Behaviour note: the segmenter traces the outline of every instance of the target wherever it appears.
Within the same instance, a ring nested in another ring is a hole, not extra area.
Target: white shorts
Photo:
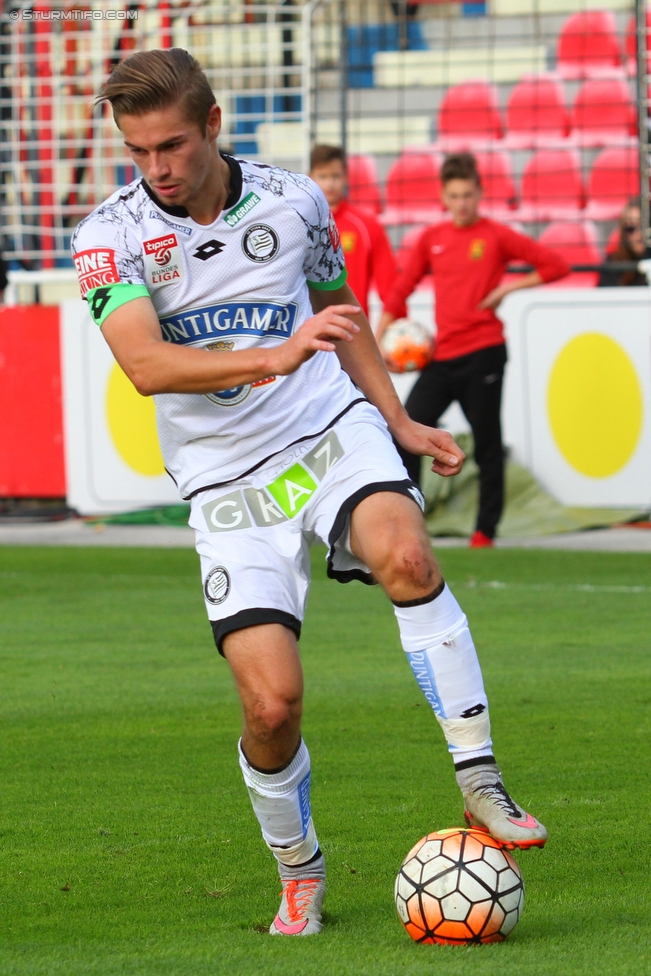
[[[195,530],[197,551],[200,555],[204,597],[217,646],[221,653],[223,638],[232,631],[265,623],[280,623],[290,627],[299,637],[306,604],[310,575],[309,545],[318,540],[328,545],[327,575],[344,583],[353,580],[374,583],[370,571],[350,550],[350,513],[365,497],[377,492],[390,491],[409,495],[422,509],[423,501],[419,488],[410,481],[384,422],[374,407],[365,403],[358,406],[324,434],[287,450],[250,475],[228,486],[204,491],[191,499],[190,526]]]

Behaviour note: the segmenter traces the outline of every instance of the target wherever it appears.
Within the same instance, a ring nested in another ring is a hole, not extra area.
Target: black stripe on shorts
[[[299,640],[301,633],[301,621],[288,612],[273,608],[248,608],[226,618],[210,621],[216,646],[220,654],[224,657],[223,646],[223,640],[228,634],[241,629],[269,623],[279,623],[291,629]]]
[[[422,506],[418,500],[422,498],[422,493],[417,485],[409,479],[405,480],[371,483],[362,487],[352,494],[342,505],[335,519],[328,539],[329,549],[327,559],[327,573],[328,577],[344,583],[356,580],[374,586],[377,582],[370,573],[366,573],[359,569],[354,569],[341,571],[334,568],[334,546],[346,529],[351,513],[364,499],[376,493],[387,492],[393,492],[410,497],[422,510]]]

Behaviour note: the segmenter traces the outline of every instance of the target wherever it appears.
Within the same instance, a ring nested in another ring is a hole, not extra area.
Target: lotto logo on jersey
[[[115,261],[115,250],[107,248],[97,248],[78,252],[73,258],[79,281],[82,299],[91,290],[102,286],[119,282],[119,277]]]
[[[181,280],[183,268],[180,247],[175,233],[171,233],[164,236],[142,242],[145,254],[145,264],[150,277],[150,284],[155,285],[162,285]]]

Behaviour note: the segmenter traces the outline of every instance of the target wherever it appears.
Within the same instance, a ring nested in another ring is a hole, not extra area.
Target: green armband
[[[342,287],[346,282],[348,275],[347,269],[345,267],[334,281],[318,282],[307,279],[307,284],[311,289],[323,291],[333,291]]]
[[[100,328],[109,314],[119,307],[137,298],[144,297],[149,297],[149,291],[145,285],[123,282],[95,288],[89,291],[86,296],[91,316],[93,320]]]

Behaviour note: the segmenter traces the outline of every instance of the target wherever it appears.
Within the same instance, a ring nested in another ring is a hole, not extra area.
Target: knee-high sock
[[[298,750],[288,765],[282,769],[271,772],[264,772],[252,766],[243,752],[240,739],[238,747],[240,765],[248,792],[265,841],[281,865],[298,866],[310,861],[320,851],[311,815],[310,790],[311,773],[309,752],[302,739]]]
[[[410,605],[393,604],[400,631],[402,645],[419,686],[432,707],[444,733],[455,764],[477,761],[485,758],[492,761],[492,746],[487,698],[484,689],[481,670],[466,616],[445,583],[442,590],[421,602]]]

